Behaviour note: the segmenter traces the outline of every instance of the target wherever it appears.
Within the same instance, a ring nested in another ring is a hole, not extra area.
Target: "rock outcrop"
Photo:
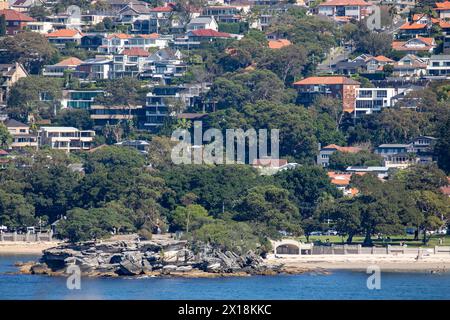
[[[230,251],[224,251],[206,244],[197,244],[194,251],[186,240],[170,240],[86,242],[79,244],[69,244],[44,250],[44,254],[39,263],[31,266],[30,273],[37,274],[63,274],[70,265],[78,265],[83,275],[92,276],[125,276],[152,275],[207,276],[258,274],[275,274],[281,272],[281,266],[267,265],[260,256],[252,252],[240,255]]]

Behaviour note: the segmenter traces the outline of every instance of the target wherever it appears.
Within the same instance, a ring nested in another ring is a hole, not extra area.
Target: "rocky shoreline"
[[[131,241],[117,241],[87,242],[79,244],[67,244],[44,250],[42,258],[36,263],[27,263],[19,265],[20,273],[29,274],[40,274],[56,276],[67,275],[66,271],[69,266],[75,265],[80,268],[82,276],[99,277],[144,276],[205,277],[242,276],[257,275],[274,275],[282,273],[299,273],[310,271],[304,268],[299,268],[295,270],[291,268],[283,268],[282,264],[270,264],[265,262],[263,258],[253,252],[240,255],[230,251],[224,251],[206,244],[197,244],[193,245],[183,240],[171,240]]]

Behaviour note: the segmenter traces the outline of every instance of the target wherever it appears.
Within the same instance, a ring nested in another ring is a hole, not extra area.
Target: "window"
[[[377,98],[386,98],[387,96],[387,90],[381,90],[377,91]]]
[[[359,93],[359,97],[362,98],[372,98],[372,91],[370,90],[360,90]]]

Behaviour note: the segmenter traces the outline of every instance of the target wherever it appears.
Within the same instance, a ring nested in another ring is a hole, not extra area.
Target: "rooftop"
[[[369,6],[372,5],[363,0],[330,0],[323,3],[319,4],[319,6]]]
[[[17,11],[10,9],[3,9],[5,10],[0,10],[0,15],[4,15],[7,22],[8,21],[15,21],[32,22],[36,20],[32,18],[18,11]]]
[[[323,149],[335,149],[341,152],[353,153],[357,153],[361,151],[362,149],[358,147],[342,147],[334,144],[330,144],[322,148]]]
[[[289,40],[285,39],[279,39],[275,40],[269,40],[268,43],[268,47],[271,49],[278,49],[291,45],[291,43]]]
[[[328,76],[320,77],[314,76],[316,77],[309,77],[299,81],[295,82],[294,85],[345,85],[360,85],[360,83],[356,81],[346,77],[342,76]]]
[[[46,37],[50,38],[69,37],[74,37],[78,35],[82,36],[82,34],[80,31],[73,29],[61,29],[50,33],[46,34]]]

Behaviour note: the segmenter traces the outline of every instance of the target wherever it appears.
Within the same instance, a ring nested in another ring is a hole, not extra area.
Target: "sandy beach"
[[[34,254],[38,255],[42,254],[43,250],[59,245],[61,243],[56,241],[46,242],[22,242],[4,241],[0,243],[0,255],[11,255],[15,254],[19,255],[24,254]]]
[[[417,255],[401,254],[397,255],[393,254],[381,254],[379,255],[307,255],[292,257],[275,257],[273,254],[268,257],[267,262],[276,264],[283,263],[286,269],[295,272],[296,269],[302,270],[307,269],[316,269],[335,270],[339,269],[356,270],[367,270],[367,267],[376,265],[380,267],[381,271],[417,271],[440,272],[450,272],[450,254],[441,254],[424,256],[417,260]]]

